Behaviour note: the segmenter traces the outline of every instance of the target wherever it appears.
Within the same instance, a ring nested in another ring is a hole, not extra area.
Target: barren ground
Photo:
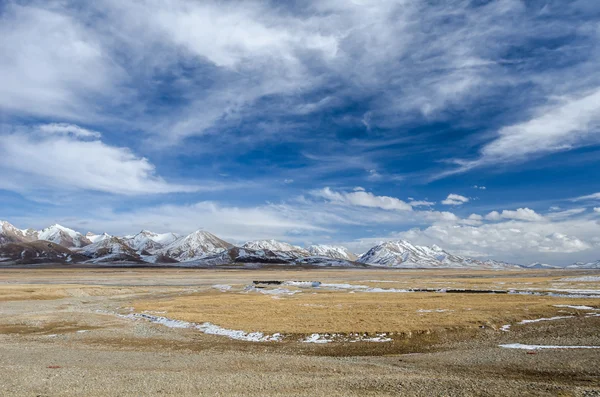
[[[0,394],[8,396],[39,396],[216,395],[305,396],[336,395],[492,395],[600,396],[600,349],[568,349],[528,350],[500,348],[500,344],[520,343],[533,345],[600,346],[600,307],[600,298],[589,296],[600,290],[599,271],[534,271],[486,272],[399,270],[219,270],[140,268],[105,269],[40,267],[28,269],[0,269]],[[204,333],[194,328],[172,328],[134,316],[141,313],[198,324],[208,322],[228,330],[281,334],[282,341],[252,342]],[[318,281],[325,284],[318,288],[293,285],[279,285],[248,289],[253,280]],[[536,292],[541,295],[519,294],[451,292],[457,289]],[[301,341],[316,333],[331,343],[306,343]],[[435,289],[449,292],[402,292],[408,289]],[[386,342],[367,342],[363,340],[379,336]],[[556,319],[520,324],[522,320]]]

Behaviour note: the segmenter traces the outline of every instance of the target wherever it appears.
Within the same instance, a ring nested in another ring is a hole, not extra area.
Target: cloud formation
[[[37,130],[25,132],[19,131],[3,136],[0,140],[0,169],[2,173],[0,180],[0,188],[24,192],[44,187],[78,190],[79,189],[126,195],[152,194],[197,191],[199,187],[169,183],[155,174],[155,167],[148,159],[137,156],[127,148],[108,145],[97,139],[88,140],[83,138],[98,138],[99,134],[73,125],[51,124],[42,126]],[[20,184],[21,180],[27,180],[27,184]]]
[[[445,200],[441,201],[442,204],[447,205],[453,205],[455,206],[464,204],[470,201],[470,199],[466,197],[456,194],[449,194]]]
[[[310,192],[314,196],[324,198],[330,202],[338,204],[358,206],[374,208],[378,208],[387,210],[412,211],[412,205],[411,204],[397,198],[385,196],[376,196],[372,193],[361,190],[350,192],[336,192],[328,187],[318,190]]]

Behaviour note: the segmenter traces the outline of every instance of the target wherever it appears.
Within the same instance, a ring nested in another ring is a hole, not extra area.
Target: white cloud
[[[595,211],[593,212],[600,213],[600,207],[595,207],[593,210]]]
[[[429,207],[434,205],[436,203],[434,202],[433,202],[425,200],[414,200],[410,199],[409,201],[409,205],[410,205],[413,207],[418,207],[422,206]]]
[[[492,163],[516,161],[524,160],[533,155],[571,149],[586,143],[589,138],[599,132],[600,122],[600,87],[595,90],[578,98],[564,99],[560,105],[544,109],[528,121],[503,128],[498,132],[499,137],[482,149],[482,156],[479,162],[486,163]]]
[[[600,132],[600,88],[596,86],[593,90],[575,97],[561,98],[560,103],[556,105],[549,105],[539,109],[529,120],[502,128],[498,132],[498,137],[481,149],[479,158],[473,161],[461,160],[454,161],[460,168],[443,172],[434,178],[438,178],[470,170],[477,167],[494,164],[526,161],[536,156],[561,151],[569,150],[598,141],[598,136]],[[593,198],[593,195],[583,197],[578,199]]]
[[[572,201],[587,201],[600,200],[600,192],[592,194],[589,195],[586,195],[574,198]]]
[[[52,123],[48,124],[45,124],[38,127],[40,131],[49,134],[57,134],[72,135],[79,138],[99,138],[102,136],[99,132],[86,129],[73,124],[63,123]]]
[[[414,243],[427,245],[436,244],[451,252],[466,251],[479,252],[483,256],[491,256],[496,259],[526,263],[538,260],[548,260],[554,263],[565,265],[573,262],[573,254],[584,255],[583,258],[589,258],[595,246],[593,238],[600,232],[600,225],[593,221],[584,219],[559,222],[531,222],[512,220],[498,223],[478,225],[465,225],[437,224],[421,229],[415,229],[394,234],[393,238],[404,238]],[[596,254],[600,255],[600,249],[596,249]]]
[[[461,205],[465,203],[469,202],[469,198],[456,194],[449,194],[447,198],[445,200],[441,201],[442,204],[447,205]]]
[[[91,108],[98,105],[90,105],[91,99],[98,100],[104,98],[114,90],[115,84],[122,76],[121,68],[116,66],[105,53],[96,35],[88,30],[75,18],[70,17],[59,7],[54,7],[50,10],[28,6],[23,6],[8,2],[3,8],[0,18],[0,55],[0,75],[2,79],[0,86],[0,108],[19,113],[76,119],[93,117],[95,113]]]
[[[575,208],[571,209],[562,211],[554,211],[546,215],[547,218],[552,219],[562,219],[577,215],[578,215],[585,212],[587,208]]]
[[[359,190],[351,192],[336,192],[327,187],[322,189],[313,191],[310,193],[314,196],[323,198],[331,202],[340,204],[376,208],[387,210],[412,211],[412,206],[409,204],[397,198],[385,196],[376,196],[369,192]]]
[[[114,235],[130,234],[145,229],[161,232],[173,232],[185,234],[201,229],[233,242],[242,242],[254,239],[295,239],[298,235],[305,236],[314,233],[326,233],[328,229],[317,224],[303,212],[284,205],[267,205],[246,207],[230,206],[208,201],[203,201],[188,205],[162,205],[121,212],[106,210],[93,211],[87,216],[74,217],[70,215],[66,217],[52,217],[45,220],[43,216],[32,218],[16,218],[15,223],[39,228],[55,222],[67,224],[84,233],[89,230],[98,233],[107,232]]]
[[[2,136],[0,140],[0,187],[18,191],[26,191],[44,188],[73,190],[78,189],[129,195],[160,193],[187,192],[200,190],[199,187],[171,184],[156,175],[154,165],[145,158],[137,156],[127,148],[107,145],[99,140],[81,140],[80,137],[88,137],[92,133],[73,125],[62,128],[51,127],[40,134],[33,131],[29,133],[17,132]],[[66,130],[76,132],[70,135],[54,134]]]
[[[528,208],[520,208],[516,210],[503,210],[502,213],[495,211],[489,213],[485,216],[485,220],[496,221],[503,219],[510,219],[535,222],[544,220],[543,216]]]
[[[482,190],[486,190],[486,187],[484,186],[473,185],[473,188],[476,189]]]

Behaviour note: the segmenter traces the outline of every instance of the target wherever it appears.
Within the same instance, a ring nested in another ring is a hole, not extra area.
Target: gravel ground
[[[511,343],[600,346],[600,317],[581,317],[512,327],[509,333],[484,328],[476,334],[441,339],[426,349],[414,348],[420,353],[379,355],[373,344],[363,343],[344,354],[344,346],[339,346],[335,356],[328,355],[331,350],[315,345],[308,350],[297,343],[267,344],[233,341],[222,337],[205,335],[191,329],[173,329],[143,321],[133,321],[110,314],[144,293],[165,294],[182,293],[169,288],[154,287],[149,291],[119,290],[114,293],[91,296],[74,288],[70,296],[62,299],[5,301],[0,304],[0,396],[196,396],[200,395],[213,396],[398,396],[600,396],[600,350],[548,350],[532,352],[499,348],[498,344]]]

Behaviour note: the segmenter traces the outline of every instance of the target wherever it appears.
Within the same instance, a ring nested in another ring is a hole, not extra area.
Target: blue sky
[[[0,216],[20,227],[41,227],[57,222],[83,232],[133,233],[143,228],[186,233],[202,228],[234,242],[271,237],[299,244],[340,243],[359,253],[380,241],[403,238],[418,244],[437,244],[455,253],[519,262],[542,261],[557,264],[600,259],[600,4],[592,0],[402,1],[332,0],[299,2],[144,0],[130,1],[102,0],[94,2],[62,1],[2,1],[0,9]]]

